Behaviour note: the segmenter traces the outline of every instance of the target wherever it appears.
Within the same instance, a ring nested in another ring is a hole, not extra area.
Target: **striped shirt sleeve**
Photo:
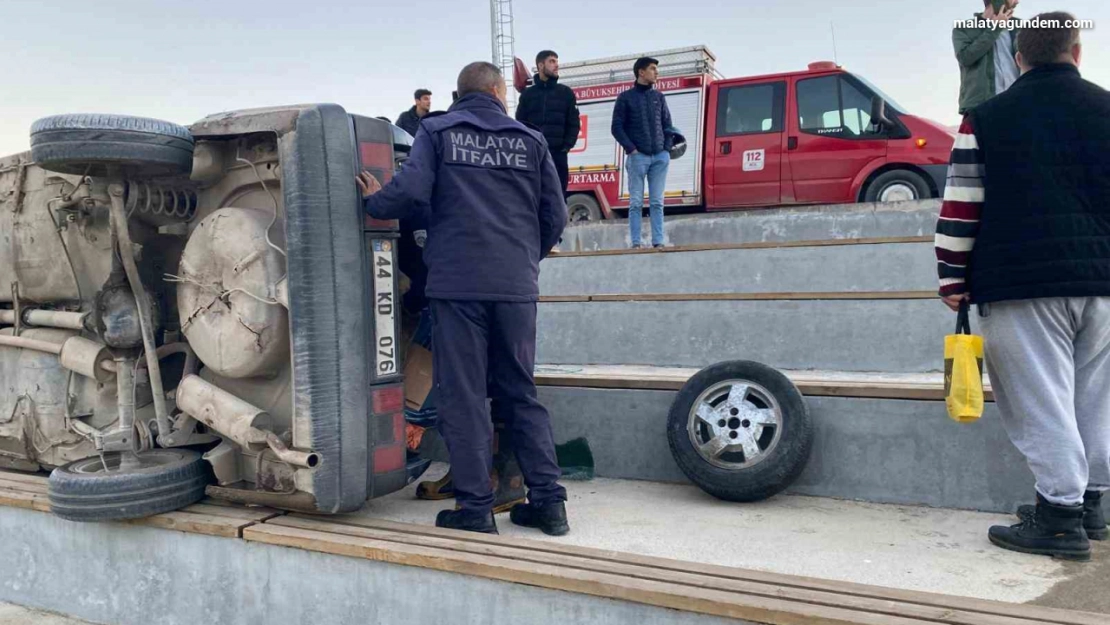
[[[981,212],[985,198],[984,176],[985,165],[970,118],[965,118],[958,132],[951,156],[943,203],[936,230],[935,245],[941,296],[947,296],[967,293],[966,274],[970,256],[979,230]]]

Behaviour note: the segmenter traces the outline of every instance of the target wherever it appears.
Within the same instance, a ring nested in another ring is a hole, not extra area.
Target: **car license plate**
[[[396,334],[396,321],[397,309],[395,299],[395,289],[396,271],[394,260],[394,242],[390,240],[374,239],[372,243],[372,251],[374,298],[376,377],[384,377],[396,375],[399,371],[399,353]]]

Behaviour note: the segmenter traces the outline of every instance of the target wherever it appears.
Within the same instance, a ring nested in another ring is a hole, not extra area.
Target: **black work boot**
[[[553,501],[540,504],[530,503],[519,504],[511,509],[510,518],[513,523],[519,526],[538,529],[551,536],[563,536],[570,532],[564,501]]]
[[[525,503],[526,499],[526,492],[521,470],[515,459],[507,458],[501,462],[495,457],[494,462],[495,466],[491,478],[493,485],[495,501],[493,511],[494,515],[509,512],[517,505]]]
[[[494,517],[491,511],[484,512],[470,509],[443,510],[437,515],[436,527],[490,534],[499,534]]]
[[[1038,494],[1038,503],[1032,516],[1023,518],[1021,523],[1013,526],[996,526],[989,529],[989,539],[994,545],[1013,551],[1041,555],[1048,555],[1065,560],[1088,561],[1091,557],[1090,543],[1083,529],[1084,506],[1062,506],[1049,503]]]
[[[1086,491],[1084,498],[1084,513],[1083,526],[1089,539],[1100,541],[1107,540],[1110,536],[1110,530],[1108,530],[1106,518],[1102,508],[1102,492],[1096,491]]]
[[[1102,493],[1097,491],[1086,491],[1084,498],[1084,510],[1083,527],[1089,540],[1103,541],[1110,538],[1110,531],[1107,527],[1106,519],[1101,506]],[[1017,511],[1017,517],[1023,521],[1034,516],[1037,507],[1033,505],[1021,505]]]

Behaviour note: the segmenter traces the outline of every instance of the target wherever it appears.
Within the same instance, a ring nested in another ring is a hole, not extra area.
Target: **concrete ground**
[[[1094,561],[1086,564],[1064,564],[1049,558],[1012,553],[993,547],[986,538],[989,525],[1016,522],[1007,515],[855,502],[800,496],[780,496],[759,504],[733,504],[713,499],[694,486],[605,479],[567,483],[572,534],[559,539],[512,525],[506,515],[497,517],[501,534],[698,562],[889,587],[1020,603],[1029,603],[1110,614],[1110,594],[1104,590],[1110,573],[1110,546],[1097,542]],[[375,518],[431,525],[438,510],[452,506],[454,502],[425,502],[414,499],[415,484],[395,495],[372,501],[361,513]],[[435,479],[444,473],[446,465],[435,465],[424,478]]]
[[[87,622],[51,613],[25,608],[14,604],[0,603],[0,625],[92,625]]]

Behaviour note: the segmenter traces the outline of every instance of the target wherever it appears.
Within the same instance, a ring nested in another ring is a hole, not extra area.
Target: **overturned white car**
[[[103,115],[67,115],[42,119],[32,127],[32,152],[0,159],[0,468],[31,471],[51,469],[50,495],[53,512],[68,519],[86,521],[133,518],[175,509],[209,496],[294,510],[335,513],[357,509],[368,499],[395,491],[419,475],[428,463],[406,450],[397,302],[396,225],[365,219],[354,183],[355,173],[365,168],[385,181],[409,146],[409,137],[385,121],[351,115],[333,104],[233,112],[211,116],[188,128],[150,119]]]

